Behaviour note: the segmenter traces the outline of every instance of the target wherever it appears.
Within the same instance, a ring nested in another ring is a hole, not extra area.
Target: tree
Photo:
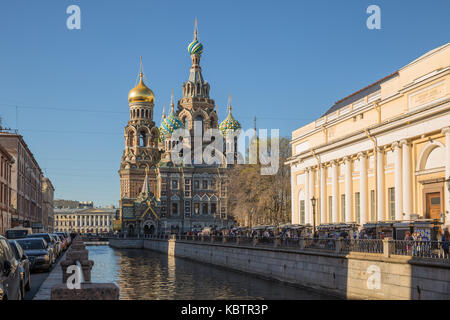
[[[290,167],[284,164],[290,153],[290,144],[288,138],[283,137],[275,141],[279,143],[279,168],[275,175],[261,175],[261,164],[249,164],[235,165],[230,171],[229,180],[229,203],[232,214],[239,225],[251,226],[260,225],[276,225],[290,222],[291,201],[290,178]],[[268,151],[272,150],[268,139]],[[258,150],[261,141],[257,140]]]

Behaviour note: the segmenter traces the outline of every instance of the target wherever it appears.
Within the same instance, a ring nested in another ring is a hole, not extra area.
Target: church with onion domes
[[[171,136],[178,128],[190,133],[192,143],[192,156],[197,148],[206,148],[201,143],[197,145],[193,134],[200,132],[202,136],[208,129],[217,129],[225,140],[230,133],[239,133],[241,126],[231,113],[231,98],[228,107],[228,115],[224,121],[219,123],[216,103],[210,97],[210,84],[204,80],[200,63],[203,47],[198,38],[196,21],[193,41],[187,47],[192,62],[188,80],[182,84],[182,96],[175,105],[172,91],[169,114],[165,115],[164,107],[161,122],[158,127],[153,119],[155,104],[154,92],[144,82],[144,75],[142,69],[142,60],[138,84],[130,90],[128,97],[129,107],[129,120],[124,130],[125,145],[119,170],[120,182],[120,214],[122,225],[122,231],[130,235],[166,233],[182,233],[201,229],[205,227],[228,228],[235,224],[228,207],[228,171],[233,164],[229,164],[225,161],[215,164],[178,163],[172,159],[173,151],[180,141]],[[234,159],[240,156],[237,151],[237,138],[231,141],[234,145]]]

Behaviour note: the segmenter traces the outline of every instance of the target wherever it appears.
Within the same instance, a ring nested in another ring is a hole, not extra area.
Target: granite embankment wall
[[[406,256],[402,256],[352,252],[347,254],[306,249],[302,250],[293,250],[278,248],[249,246],[215,243],[176,240],[148,239],[144,240],[118,239],[110,239],[109,245],[116,248],[140,248],[158,251],[166,254],[232,269],[313,289],[349,299],[450,299],[450,262],[433,260],[424,258],[418,259]]]

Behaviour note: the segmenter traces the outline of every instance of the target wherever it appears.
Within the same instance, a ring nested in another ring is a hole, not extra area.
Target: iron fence
[[[310,249],[324,251],[342,253],[356,252],[367,253],[383,254],[384,250],[388,249],[390,254],[407,256],[450,260],[449,247],[450,242],[432,241],[392,240],[388,240],[386,248],[386,240],[378,239],[346,239],[324,238],[270,237],[254,237],[242,235],[223,236],[221,235],[183,235],[178,236],[165,234],[167,235],[147,235],[143,238],[166,239],[170,239],[174,237],[179,240],[190,241],[216,243],[226,243],[234,245],[251,246],[274,247],[287,248],[297,250]],[[136,237],[124,237],[127,239],[136,239]]]
[[[392,240],[388,242],[391,247],[392,254],[400,255],[404,255],[416,257],[423,257],[435,259],[450,259],[449,250],[449,242],[435,241],[424,241],[402,240]]]

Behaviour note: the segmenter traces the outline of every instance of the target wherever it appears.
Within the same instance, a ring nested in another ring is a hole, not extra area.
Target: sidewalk
[[[62,270],[60,264],[60,262],[65,260],[65,257],[66,253],[64,253],[62,257],[59,260],[56,265],[50,273],[47,278],[42,284],[38,291],[33,298],[33,300],[50,300],[51,292],[51,288],[57,284],[61,284],[62,282]]]

